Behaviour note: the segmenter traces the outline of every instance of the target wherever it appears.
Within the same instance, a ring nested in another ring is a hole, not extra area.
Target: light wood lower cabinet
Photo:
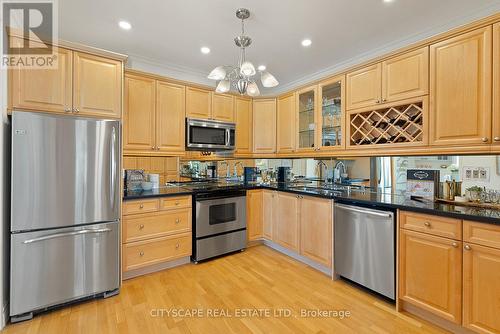
[[[122,265],[122,270],[128,277],[137,275],[130,272],[160,264],[176,259],[190,256],[192,251],[191,246],[192,242],[191,231],[192,226],[191,196],[177,196],[175,197],[153,198],[149,199],[125,201],[122,210],[123,214],[122,241],[123,256]]]
[[[247,206],[246,204],[247,228],[247,238],[249,241],[261,239],[263,236],[263,190],[249,190],[246,194]]]
[[[458,236],[458,240],[436,236],[426,233],[407,230],[403,219],[400,223],[399,254],[399,299],[432,313],[444,319],[467,328],[475,332],[489,334],[500,333],[500,264],[500,226],[493,224],[457,220],[458,225],[463,227],[463,232]],[[413,213],[400,212],[400,216],[415,215],[425,217],[430,216]]]
[[[300,231],[299,218],[299,195],[289,194],[291,193],[278,192],[278,201],[275,225],[273,231],[273,241],[286,248],[299,253],[299,235]]]
[[[277,209],[276,211],[278,200],[278,192],[271,190],[263,190],[263,203],[262,207],[263,217],[263,224],[262,233],[264,238],[269,240],[273,240],[274,234],[273,232],[276,220],[277,220]]]
[[[402,230],[400,236],[399,293],[399,297],[403,300],[435,314],[456,324],[461,324],[462,303],[461,299],[462,287],[462,255],[461,242],[417,232]]]
[[[332,268],[332,239],[333,217],[333,204],[331,200],[305,196],[301,196],[299,208],[300,216],[300,254],[307,257],[316,262],[320,263],[328,268]]]

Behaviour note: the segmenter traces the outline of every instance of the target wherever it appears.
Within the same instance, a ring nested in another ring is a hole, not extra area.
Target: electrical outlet
[[[490,176],[490,172],[489,168],[479,167],[464,167],[463,172],[463,181],[468,181],[489,182]]]

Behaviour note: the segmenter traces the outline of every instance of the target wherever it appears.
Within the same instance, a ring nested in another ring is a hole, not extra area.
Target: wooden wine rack
[[[399,144],[410,143],[416,144],[424,142],[424,126],[425,122],[424,101],[408,103],[396,106],[392,106],[374,110],[363,111],[349,115],[350,135],[350,147],[357,147],[371,145]]]

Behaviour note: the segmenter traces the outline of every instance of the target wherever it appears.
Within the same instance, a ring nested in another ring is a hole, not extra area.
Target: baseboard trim
[[[190,256],[184,257],[174,260],[154,265],[142,268],[129,271],[123,273],[123,280],[125,280],[144,275],[149,274],[167,269],[186,264],[190,263]]]
[[[283,247],[276,243],[268,240],[263,240],[262,243],[267,246],[288,256],[294,259],[306,264],[315,269],[331,277],[332,275],[332,269],[329,268],[315,262],[295,252]]]

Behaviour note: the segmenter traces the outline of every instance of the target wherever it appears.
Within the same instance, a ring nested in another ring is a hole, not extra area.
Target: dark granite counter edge
[[[375,206],[383,208],[396,209],[453,218],[500,225],[500,219],[495,217],[476,215],[440,209],[425,207],[414,206],[406,204],[392,203],[363,199],[346,196],[330,196],[312,192],[295,189],[279,188],[275,186],[259,185],[243,185],[239,187],[232,186],[228,189],[233,189],[237,188],[246,190],[265,189],[322,198],[331,199],[342,202],[355,204],[357,203],[365,205]],[[188,190],[181,187],[163,188],[164,192],[146,191],[128,194],[123,198],[124,201],[141,199],[189,195],[193,195],[197,191]],[[443,205],[451,209],[453,206],[447,205]]]

